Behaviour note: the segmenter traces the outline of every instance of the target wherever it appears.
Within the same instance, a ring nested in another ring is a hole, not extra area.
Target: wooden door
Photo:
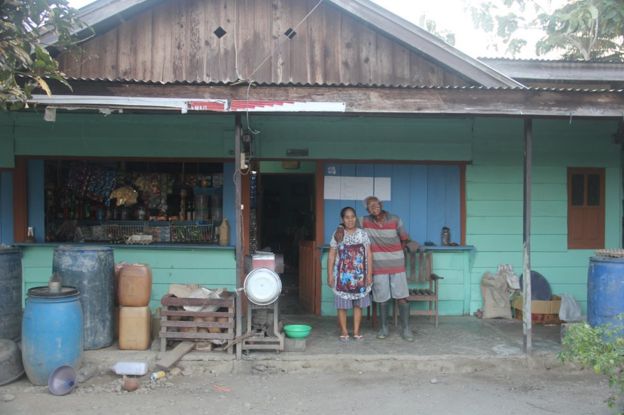
[[[568,249],[595,249],[604,248],[605,234],[605,170],[601,168],[568,168]]]
[[[319,299],[320,295],[320,254],[315,241],[300,241],[299,246],[299,300],[300,304],[307,313],[319,314],[320,310],[320,303]]]

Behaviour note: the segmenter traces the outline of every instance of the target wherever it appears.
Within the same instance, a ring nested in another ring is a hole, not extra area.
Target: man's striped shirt
[[[397,216],[384,211],[385,217],[381,222],[375,222],[374,218],[370,215],[363,217],[361,226],[367,231],[371,244],[371,248],[373,259],[373,275],[405,272],[405,263],[404,254],[401,241],[406,241],[410,238],[405,230],[401,219]]]

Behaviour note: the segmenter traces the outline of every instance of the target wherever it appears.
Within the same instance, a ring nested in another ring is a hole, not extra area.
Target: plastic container
[[[149,307],[127,307],[121,306],[119,318],[119,349],[124,350],[145,350],[150,347],[151,339],[151,315]]]
[[[229,239],[230,235],[229,234],[230,230],[229,223],[227,219],[225,217],[219,227],[219,242],[218,242],[220,246],[225,246],[229,245]]]
[[[114,260],[112,248],[103,246],[66,245],[55,248],[53,258],[53,272],[59,275],[64,286],[74,286],[80,291],[81,304],[84,318],[84,346],[85,350],[97,349],[110,346],[113,342],[114,332],[113,316],[114,296]]]
[[[203,221],[209,219],[209,200],[210,198],[208,194],[200,194],[196,191],[194,200],[195,212],[195,220],[199,220]]]
[[[283,329],[287,337],[299,339],[308,337],[311,331],[312,327],[308,325],[297,325],[294,324],[290,325],[285,325]]]
[[[123,361],[115,363],[112,367],[112,371],[119,375],[127,375],[142,376],[146,374],[148,370],[148,362]]]
[[[51,394],[58,396],[62,396],[71,393],[75,389],[77,376],[75,370],[70,366],[61,366],[54,370],[50,375],[48,381],[48,389]]]
[[[145,264],[125,264],[121,269],[119,273],[118,289],[117,296],[119,305],[133,307],[144,307],[149,305],[152,286],[152,273],[150,267]]]
[[[70,366],[76,370],[80,367],[83,354],[83,317],[79,291],[72,287],[63,287],[60,293],[50,293],[49,287],[37,287],[29,289],[22,324],[22,357],[24,368],[29,380],[36,385],[47,385],[50,374],[60,366]]]
[[[19,340],[20,334],[22,311],[21,298],[22,278],[21,251],[16,248],[0,248],[0,338],[4,338],[14,340]]]
[[[617,316],[624,312],[624,258],[596,257],[591,257],[588,272],[588,282],[587,297],[588,295],[587,313],[588,321],[591,326],[596,326],[610,324],[616,328],[624,329],[624,320],[618,319]]]

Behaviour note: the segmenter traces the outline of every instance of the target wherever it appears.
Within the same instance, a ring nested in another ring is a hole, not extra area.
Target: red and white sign
[[[227,111],[228,104],[227,100],[211,99],[205,99],[201,100],[192,100],[187,102],[187,106],[188,110],[195,111],[208,111],[223,112]]]
[[[187,110],[192,111],[233,112],[345,112],[347,105],[343,102],[305,102],[274,100],[232,100],[229,104],[227,100],[205,99],[187,101]]]
[[[241,100],[232,100],[230,107],[230,111],[235,112],[245,111],[254,112],[345,112],[346,106],[344,102],[307,102],[287,101]]]

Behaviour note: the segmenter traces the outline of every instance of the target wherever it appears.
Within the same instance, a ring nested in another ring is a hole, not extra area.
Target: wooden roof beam
[[[247,86],[205,86],[172,84],[162,85],[76,81],[71,82],[76,95],[105,95],[123,97],[145,97],[179,99],[199,99],[234,100],[287,100],[299,102],[336,102],[345,103],[345,113],[453,115],[494,115],[548,117],[622,117],[624,112],[624,91],[599,91],[542,89],[424,88],[420,89],[404,88],[339,87],[314,87],[292,86],[286,87],[264,86],[253,87],[247,96]],[[54,96],[59,97],[60,89]]]

